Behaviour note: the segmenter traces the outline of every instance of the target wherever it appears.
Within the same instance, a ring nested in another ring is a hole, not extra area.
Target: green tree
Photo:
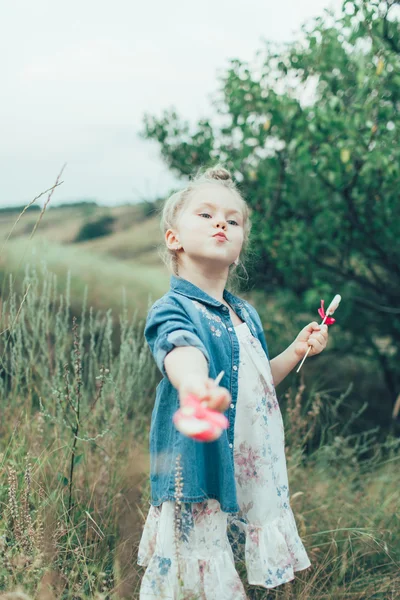
[[[346,0],[338,18],[329,13],[304,26],[302,38],[280,48],[268,44],[257,53],[255,65],[234,59],[221,79],[220,93],[215,101],[216,123],[203,119],[193,129],[172,110],[166,110],[161,118],[145,114],[143,136],[160,142],[161,153],[168,166],[181,176],[187,176],[199,167],[221,161],[233,172],[252,210],[252,244],[256,251],[256,260],[248,269],[255,287],[268,293],[283,290],[281,302],[294,323],[300,306],[315,315],[321,298],[328,302],[337,292],[343,296],[340,313],[340,344],[336,351],[360,356],[379,363],[393,403],[400,391],[400,227],[399,178],[400,34],[397,3],[393,1]]]

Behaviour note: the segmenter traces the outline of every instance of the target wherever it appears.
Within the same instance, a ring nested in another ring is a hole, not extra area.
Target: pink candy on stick
[[[337,308],[341,300],[341,296],[338,294],[334,296],[334,297],[328,308],[325,315],[324,308],[324,300],[321,299],[321,306],[318,310],[318,312],[323,319],[321,325],[325,324],[329,326],[336,321],[328,315],[332,315]],[[296,372],[298,373],[300,370],[312,347],[313,346],[309,346],[307,352],[303,358]]]
[[[219,437],[224,429],[227,429],[229,425],[228,419],[221,413],[212,409],[207,408],[205,404],[199,398],[193,394],[189,394],[184,400],[184,404],[180,409],[176,411],[173,417],[173,421],[176,427],[182,434],[199,441],[213,441]],[[217,385],[224,375],[224,371],[221,371],[215,380]]]

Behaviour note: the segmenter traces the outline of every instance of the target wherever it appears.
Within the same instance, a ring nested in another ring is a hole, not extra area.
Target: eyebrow
[[[207,202],[202,202],[197,208],[198,211],[201,207],[206,206],[213,208],[215,208],[215,206],[213,203]],[[231,214],[237,214],[241,217],[241,213],[237,210],[233,209],[228,211],[230,215]]]

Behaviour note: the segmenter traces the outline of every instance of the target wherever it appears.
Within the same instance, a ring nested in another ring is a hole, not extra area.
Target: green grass
[[[132,315],[136,310],[140,318],[145,318],[150,298],[153,302],[168,290],[170,275],[158,255],[156,247],[162,240],[158,217],[143,218],[140,206],[109,208],[97,207],[90,215],[91,220],[105,214],[112,214],[115,218],[112,234],[80,243],[72,243],[85,219],[85,208],[53,209],[46,212],[33,237],[29,239],[39,215],[25,214],[13,230],[17,215],[2,215],[0,226],[0,248],[4,246],[0,256],[0,280],[8,279],[8,275],[12,272],[16,287],[22,292],[21,284],[27,264],[39,270],[42,264],[59,278],[58,291],[62,293],[68,270],[71,270],[71,305],[76,315],[80,312],[84,296],[84,288],[88,285],[88,305],[101,310],[112,309],[116,315],[120,310],[123,292],[125,287],[128,313]],[[12,229],[11,238],[5,241]]]
[[[88,286],[88,305],[103,310],[112,309],[114,314],[118,314],[122,305],[123,287],[126,291],[126,297],[129,314],[133,314],[135,310],[142,319],[146,316],[150,299],[154,302],[168,290],[170,275],[163,264],[143,264],[138,261],[125,262],[107,254],[83,248],[78,245],[65,245],[45,240],[38,241],[34,239],[30,241],[24,238],[18,238],[8,242],[0,260],[0,275],[2,280],[6,274],[12,273],[20,288],[26,265],[30,265],[40,271],[44,263],[48,271],[56,274],[58,281],[58,289],[60,293],[64,290],[67,272],[71,271],[71,302],[75,313],[80,311],[83,300],[85,286]]]

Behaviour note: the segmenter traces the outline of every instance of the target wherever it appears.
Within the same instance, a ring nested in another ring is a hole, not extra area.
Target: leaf
[[[378,61],[376,69],[376,73],[378,76],[381,75],[382,72],[384,67],[384,61],[380,58]]]
[[[347,149],[343,148],[340,152],[340,158],[343,164],[344,163],[348,163],[350,159],[350,151]]]
[[[76,466],[81,462],[83,458],[83,454],[82,454],[75,456],[74,461],[74,466]]]
[[[57,473],[57,479],[65,486],[67,486],[69,484],[69,480],[61,473]]]

